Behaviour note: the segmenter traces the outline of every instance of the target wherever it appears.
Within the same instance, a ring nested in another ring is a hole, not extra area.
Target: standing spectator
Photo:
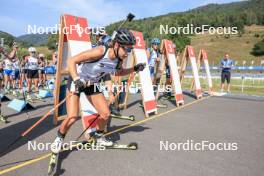
[[[26,85],[27,81],[27,73],[28,69],[27,58],[29,56],[25,55],[22,57],[21,66],[21,81],[22,87]]]
[[[155,70],[156,62],[159,62],[160,60],[160,53],[159,51],[160,39],[156,38],[153,38],[151,42],[152,45],[150,49],[149,47],[147,50],[148,63],[149,65],[150,74],[152,81],[153,84],[155,84],[154,78],[155,76]]]
[[[46,81],[46,76],[45,71],[46,63],[44,54],[40,53],[42,54],[39,54],[39,82],[40,86],[44,87],[43,86],[45,85]]]
[[[38,91],[38,84],[39,80],[38,67],[39,69],[38,60],[36,54],[36,49],[34,47],[30,47],[28,50],[30,55],[27,60],[28,66],[28,71],[27,76],[28,82],[27,87],[28,85],[27,90],[28,92],[27,99],[32,99],[30,95],[32,84],[32,80],[34,83],[35,93],[37,97]]]
[[[2,60],[0,63],[0,92],[2,92],[2,88],[3,88],[2,84],[3,80],[3,69]],[[7,121],[6,122],[6,117],[3,116],[1,112],[1,98],[0,101],[0,122],[6,123]],[[3,48],[0,47],[0,53],[4,52],[3,51]]]
[[[15,96],[19,95],[16,93],[18,93],[16,85],[19,84],[19,90],[22,90],[22,86],[20,76],[20,62],[18,58],[14,58],[13,60],[12,75],[12,83],[13,91],[13,95]]]
[[[12,78],[12,72],[13,62],[12,62],[14,58],[16,58],[18,47],[18,46],[15,41],[13,44],[13,47],[11,53],[9,55],[4,53],[3,54],[5,55],[6,59],[5,58],[3,62],[4,76],[5,92],[5,93],[9,93],[10,91],[11,84]]]
[[[230,87],[231,73],[231,69],[233,65],[233,60],[230,59],[228,54],[225,54],[225,56],[221,61],[221,70],[222,68],[221,77],[221,92],[225,91],[224,90],[224,89],[225,79],[227,83],[227,92],[230,93]]]
[[[56,66],[58,57],[58,52],[56,50],[52,55],[52,61],[54,66]]]
[[[0,91],[1,91],[3,87],[3,82],[4,75],[3,71],[4,73],[2,62],[1,60],[0,65]]]

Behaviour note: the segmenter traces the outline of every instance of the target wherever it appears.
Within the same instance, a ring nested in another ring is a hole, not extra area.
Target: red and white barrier
[[[209,63],[208,59],[208,55],[206,51],[203,49],[200,51],[200,55],[201,55],[199,59],[202,60],[203,60],[204,65],[206,73],[207,79],[208,84],[209,94],[212,94],[213,90],[213,86],[212,79],[210,71]]]
[[[141,91],[143,99],[143,105],[145,112],[146,117],[148,117],[148,114],[153,112],[157,113],[157,103],[154,94],[153,85],[151,80],[149,68],[148,64],[148,60],[145,46],[145,42],[143,38],[143,34],[141,32],[135,31],[131,31],[135,37],[136,39],[136,43],[134,47],[133,52],[135,60],[135,64],[141,63],[145,63],[146,65],[146,67],[143,71],[139,72],[139,76],[141,87]]]
[[[162,42],[163,46],[165,49],[165,55],[168,61],[168,64],[170,69],[170,73],[172,80],[172,84],[175,96],[176,104],[184,103],[182,91],[179,74],[178,70],[177,61],[175,55],[175,50],[174,50],[172,41],[168,40],[163,40]]]
[[[188,56],[190,60],[193,73],[194,80],[195,86],[195,93],[197,98],[203,97],[202,96],[202,94],[200,82],[198,73],[198,69],[196,61],[196,59],[193,47],[189,45],[187,47]]]

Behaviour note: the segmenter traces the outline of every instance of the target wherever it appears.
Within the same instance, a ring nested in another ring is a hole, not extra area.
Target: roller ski
[[[63,140],[63,138],[58,136],[55,140],[51,145],[51,149],[52,153],[50,159],[48,169],[48,174],[49,176],[54,175],[55,175],[57,163],[58,163],[59,154],[61,151]]]
[[[109,107],[110,111],[111,111],[111,115],[109,115],[113,118],[115,118],[125,120],[135,121],[135,116],[134,115],[126,116],[122,115],[114,106],[112,103]]]
[[[136,150],[138,147],[137,143],[123,144],[121,144],[107,140],[103,135],[103,133],[101,133],[95,132],[95,134],[88,141],[92,142],[92,145],[91,146],[95,145],[96,146],[103,146],[107,149],[115,149],[132,150]]]
[[[97,140],[93,139],[88,140],[90,141],[80,141],[75,144],[76,146],[82,144],[86,150],[88,150],[94,147],[95,148],[100,147],[104,147],[106,149],[113,149],[130,150],[137,150],[138,148],[138,144],[134,142],[132,142],[128,144],[120,144],[115,142],[110,145],[104,145],[96,139]]]
[[[121,115],[110,114],[112,115],[109,115],[113,118],[120,119],[124,120],[135,121],[135,116],[133,115],[127,116],[119,114]]]
[[[55,175],[56,169],[56,167],[58,162],[59,152],[58,154],[54,153],[51,154],[49,165],[48,168],[48,175],[50,176]]]
[[[109,147],[105,147],[108,149],[116,149],[131,150],[137,150],[138,148],[138,144],[134,142],[131,142],[133,143],[125,144],[113,143],[115,144]]]
[[[56,168],[58,163],[59,157],[60,152],[66,151],[73,150],[77,148],[77,146],[82,145],[84,150],[92,150],[93,148],[104,147],[104,149],[112,149],[131,150],[137,150],[138,148],[138,144],[134,142],[127,144],[120,144],[115,142],[109,141],[103,136],[101,135],[96,134],[88,140],[82,141],[78,141],[76,142],[69,148],[62,150],[61,149],[63,139],[59,137],[56,138],[52,145],[56,146],[57,147],[52,148],[52,152],[49,163],[48,170],[48,174],[49,176],[57,174],[56,173]]]

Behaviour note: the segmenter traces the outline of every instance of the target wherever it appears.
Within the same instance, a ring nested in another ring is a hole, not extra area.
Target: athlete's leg
[[[42,74],[44,75],[44,82],[42,83],[46,84],[47,78],[47,77],[46,73]]]
[[[23,85],[22,76],[22,74],[19,70],[19,79],[18,77],[19,85],[19,89],[22,89]]]
[[[110,112],[108,104],[103,94],[101,93],[96,93],[98,94],[93,94],[87,97],[97,111],[99,115],[97,123],[97,130],[100,131],[104,131],[107,124],[108,119],[110,115]]]
[[[29,93],[31,89],[32,84],[32,80],[33,79],[29,78],[27,80],[27,92]]]
[[[67,117],[62,123],[59,130],[61,134],[65,135],[69,129],[74,123],[78,118],[79,116],[79,96],[74,94],[68,99],[67,99],[66,103],[67,109]],[[67,89],[67,96],[70,93]]]
[[[15,90],[16,82],[16,78],[15,71],[12,71],[11,77],[11,81],[13,90]]]
[[[97,122],[97,131],[95,132],[95,136],[97,145],[110,146],[111,146],[114,144],[113,142],[106,139],[103,135],[105,131],[108,119],[110,115],[110,112],[108,104],[103,94],[101,93],[97,93],[89,96],[87,96],[87,97],[97,111],[99,115]]]
[[[222,72],[221,75],[221,92],[225,91],[224,90],[225,76],[224,72]]]
[[[36,94],[38,91],[38,87],[39,79],[38,78],[34,78],[34,85],[35,89],[34,87]]]
[[[4,76],[4,82],[5,90],[9,89],[8,88],[9,78],[8,74],[5,73]]]
[[[231,87],[230,83],[231,79],[231,74],[230,71],[227,75],[227,91],[230,92],[230,87]]]
[[[67,115],[66,119],[64,119],[58,131],[57,136],[53,143],[51,145],[51,149],[53,153],[59,153],[59,152],[61,149],[62,144],[65,137],[65,136],[70,128],[76,121],[78,117],[79,111],[79,96],[74,94],[69,98],[68,98],[66,102],[67,110]],[[67,94],[71,93],[68,90],[67,89]]]

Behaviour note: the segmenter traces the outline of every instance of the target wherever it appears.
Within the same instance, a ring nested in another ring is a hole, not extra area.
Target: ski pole
[[[40,119],[29,128],[25,131],[17,138],[11,143],[3,150],[2,151],[0,154],[1,157],[4,156],[11,146],[12,146],[18,141],[22,138],[26,136],[28,134],[37,126],[43,121],[56,109],[61,105],[69,98],[74,94],[71,93],[65,97],[60,103],[55,106]]]
[[[120,25],[117,30],[119,30],[128,20],[129,22],[132,21],[135,16],[134,14],[130,13],[129,13],[126,18]],[[112,35],[111,39],[114,40],[117,33],[116,30],[115,30]]]
[[[75,141],[78,141],[81,136],[93,125],[100,115],[98,114],[96,117],[89,125],[76,139]]]

